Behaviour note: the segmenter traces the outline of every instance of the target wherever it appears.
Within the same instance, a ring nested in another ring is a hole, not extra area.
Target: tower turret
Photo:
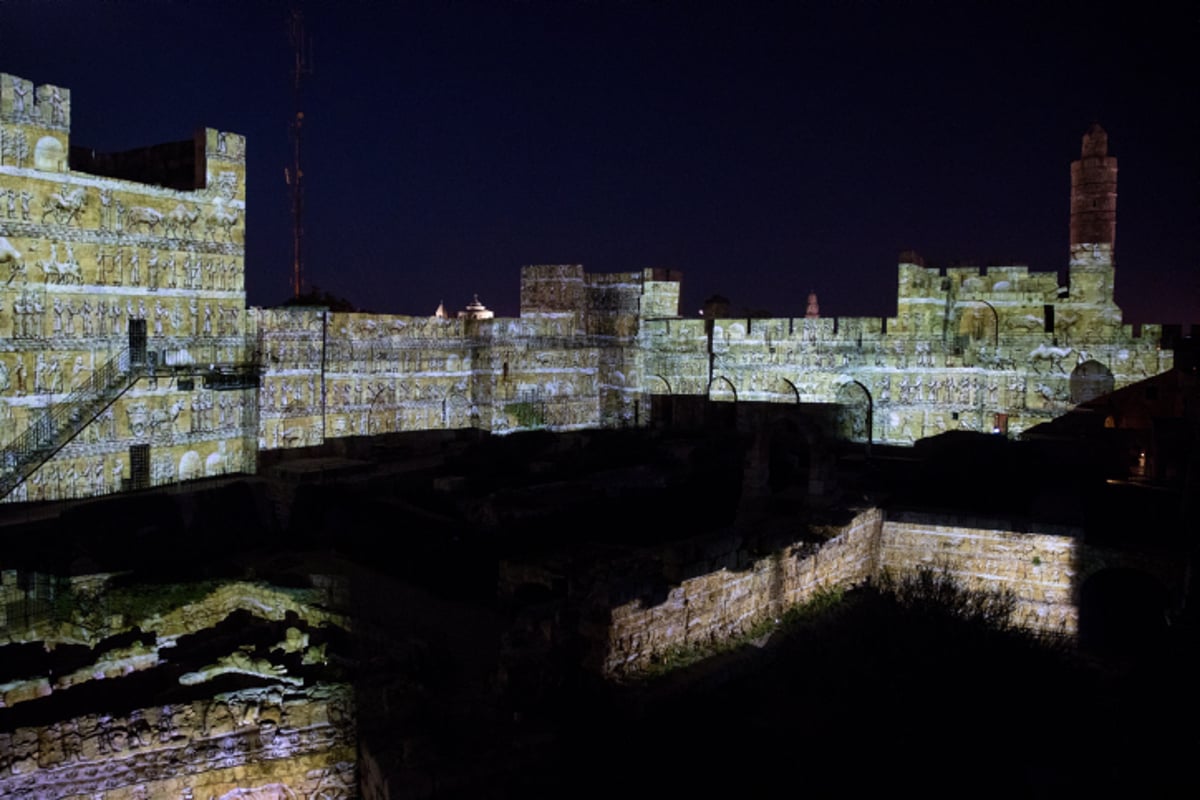
[[[1113,296],[1117,185],[1117,159],[1108,155],[1108,133],[1097,123],[1093,123],[1082,139],[1081,158],[1071,163],[1070,230],[1070,295],[1072,301],[1112,304]]]
[[[1070,243],[1072,247],[1083,244],[1104,244],[1112,248],[1115,244],[1117,185],[1117,159],[1107,155],[1107,134],[1098,123],[1094,123],[1083,136],[1081,158],[1071,164],[1071,194]]]

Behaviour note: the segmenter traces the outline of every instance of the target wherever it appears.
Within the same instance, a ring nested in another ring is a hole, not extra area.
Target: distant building
[[[457,316],[461,319],[482,320],[493,319],[495,315],[492,311],[486,308],[479,300],[478,295],[475,295],[473,301],[467,305],[465,309],[458,312]]]

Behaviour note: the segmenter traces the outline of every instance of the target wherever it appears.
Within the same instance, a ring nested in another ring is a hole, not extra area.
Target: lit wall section
[[[52,500],[103,494],[131,486],[153,485],[255,468],[254,442],[244,434],[258,412],[253,388],[204,378],[201,368],[213,364],[242,364],[254,357],[244,338],[245,142],[240,136],[206,128],[191,140],[117,154],[99,154],[70,145],[70,91],[56,86],[36,86],[17,76],[0,73],[0,440],[10,442],[56,405],[64,403],[98,370],[127,351],[134,329],[144,331],[149,369],[78,432],[71,441],[5,499]],[[74,162],[95,171],[72,169]]]

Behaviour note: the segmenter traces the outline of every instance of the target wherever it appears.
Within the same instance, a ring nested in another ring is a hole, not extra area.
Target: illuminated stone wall
[[[330,313],[317,309],[246,309],[244,292],[245,144],[243,137],[206,128],[193,139],[114,155],[71,148],[69,91],[0,73],[0,441],[9,443],[128,345],[130,325],[143,324],[161,370],[138,381],[8,497],[8,501],[66,499],[256,468],[258,451],[316,445],[332,438],[414,430],[473,428],[496,433],[647,425],[652,394],[842,406],[842,434],[854,440],[905,443],[953,429],[1018,433],[1086,399],[1169,369],[1172,355],[1159,349],[1160,326],[1144,326],[1136,338],[1113,301],[1116,167],[1101,129],[1090,130],[1073,170],[1070,282],[1060,287],[1055,273],[1032,273],[1020,266],[934,270],[907,256],[900,265],[895,318],[682,319],[679,315],[680,273],[662,269],[590,275],[579,265],[534,265],[521,270],[521,316],[510,319],[447,319],[393,315]],[[207,380],[206,365],[260,366],[261,386]],[[150,464],[148,474],[133,475],[134,452]]]
[[[713,319],[706,323],[675,319],[647,320],[641,332],[647,391],[656,394],[705,394],[716,400],[838,403],[872,409],[870,432],[865,429],[866,414],[848,415],[845,434],[853,439],[905,443],[950,430],[1017,433],[1062,414],[1078,403],[1170,369],[1173,355],[1160,349],[1161,325],[1144,325],[1136,337],[1113,300],[1115,268],[1116,159],[1107,155],[1107,137],[1096,125],[1084,137],[1081,159],[1072,165],[1071,236],[1068,285],[1060,286],[1056,273],[1036,273],[1023,266],[927,269],[916,255],[906,254],[899,265],[896,317],[885,319],[855,318]]]
[[[146,174],[190,177],[191,188],[172,188],[71,170],[70,91],[50,85],[36,87],[20,77],[0,73],[0,440],[7,443],[27,428],[42,410],[65,399],[74,387],[128,346],[130,320],[143,321],[151,350],[163,365],[235,362],[250,358],[242,333],[244,325],[243,249],[245,224],[245,146],[242,136],[206,129],[190,141],[111,157],[80,151],[86,163],[133,170],[144,164]],[[130,447],[149,445],[150,484],[255,468],[254,442],[245,435],[258,414],[254,391],[207,391],[199,379],[192,390],[182,390],[172,376],[140,380],[11,495],[8,500],[62,499],[116,492],[131,476]],[[184,153],[182,165],[171,162]]]
[[[1011,590],[1017,599],[1013,623],[1034,633],[1074,636],[1078,629],[1078,575],[1080,571],[1076,531],[1018,533],[991,522],[974,520],[889,518],[878,509],[860,512],[846,525],[819,532],[831,537],[820,545],[809,542],[789,546],[743,565],[715,567],[710,563],[688,563],[679,570],[693,576],[672,587],[663,602],[647,605],[638,599],[612,608],[610,626],[596,633],[603,638],[601,671],[614,676],[642,671],[671,649],[711,645],[742,635],[763,621],[779,617],[787,608],[809,601],[820,589],[849,588],[888,573],[897,578],[928,568],[951,577],[965,589],[984,591]],[[736,551],[724,555],[728,561],[737,561]]]
[[[262,373],[258,396],[259,420],[256,436],[258,449],[272,449],[320,444],[324,438],[325,388],[321,379],[325,356],[326,314],[301,308],[252,309],[247,312],[249,337],[259,343]]]
[[[328,312],[318,309],[250,309],[250,336],[262,344],[264,370],[260,396],[259,447],[267,449],[315,445],[329,438],[432,429],[476,428],[496,433],[535,429],[560,431],[645,424],[640,352],[634,345],[641,318],[641,297],[652,271],[588,276],[579,265],[524,267],[520,318],[464,319]],[[679,284],[670,282],[654,291],[669,295]]]
[[[1144,325],[1138,337],[1121,320],[1120,309],[1090,279],[1100,271],[1112,278],[1104,247],[1073,254],[1070,287],[1059,287],[1055,273],[1030,273],[1025,266],[938,270],[907,262],[899,266],[898,316],[885,320],[864,318],[713,319],[710,369],[705,324],[698,320],[649,320],[642,331],[648,391],[655,394],[706,394],[714,400],[839,403],[871,407],[873,440],[904,444],[949,430],[1004,431],[1012,435],[1062,414],[1077,403],[1169,369],[1173,356],[1160,348],[1161,326]],[[867,430],[853,427],[844,432],[853,439],[866,440]]]
[[[1010,588],[1018,598],[1013,620],[1021,628],[1039,633],[1073,635],[1078,631],[1077,574],[1081,572],[1078,537],[1070,531],[1056,533],[1016,532],[973,520],[910,518],[904,515],[891,515],[884,525],[880,545],[879,564],[898,575],[912,573],[924,567],[945,572],[964,588],[992,592]]]
[[[0,690],[0,798],[135,800],[144,798],[323,797],[340,800],[356,796],[354,699],[348,684],[329,679],[330,631],[346,628],[345,617],[330,609],[328,591],[285,589],[252,583],[127,585],[103,575],[72,579],[7,571],[0,574],[0,598],[7,617],[0,621],[0,658],[7,658]],[[30,645],[47,652],[40,664],[28,657]]]
[[[617,676],[642,670],[671,649],[713,645],[741,635],[763,621],[779,617],[788,607],[808,601],[818,590],[849,587],[863,583],[875,574],[882,513],[873,509],[860,513],[825,544],[806,542],[785,547],[776,552],[740,565],[737,549],[720,554],[716,560],[730,563],[715,569],[710,554],[707,563],[691,563],[680,566],[682,572],[695,575],[672,587],[663,602],[647,606],[638,599],[611,609],[611,624],[601,633],[606,640],[600,662],[603,673]]]

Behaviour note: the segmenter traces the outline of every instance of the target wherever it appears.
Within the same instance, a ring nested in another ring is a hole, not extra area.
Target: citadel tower
[[[1098,123],[1093,123],[1082,139],[1081,158],[1071,163],[1070,228],[1070,282],[1072,299],[1113,302],[1117,185],[1117,159],[1107,154],[1107,134]]]

